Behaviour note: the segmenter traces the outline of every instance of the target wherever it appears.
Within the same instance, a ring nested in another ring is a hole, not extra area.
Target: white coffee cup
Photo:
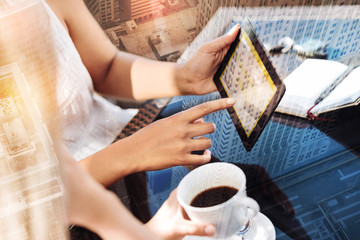
[[[210,163],[199,167],[191,171],[183,178],[179,184],[177,192],[177,198],[180,204],[184,209],[191,220],[196,222],[213,224],[216,228],[216,232],[213,237],[217,239],[227,239],[244,229],[249,225],[249,220],[259,212],[259,206],[256,201],[246,196],[246,177],[242,170],[234,164],[222,162],[218,162],[216,163]],[[200,193],[211,188],[218,187],[221,186],[225,186],[234,188],[238,190],[236,194],[228,200],[220,204],[208,207],[197,207],[191,206],[192,200]]]

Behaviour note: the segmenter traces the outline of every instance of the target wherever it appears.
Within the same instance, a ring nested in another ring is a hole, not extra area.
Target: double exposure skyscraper
[[[85,3],[90,11],[96,19],[97,20],[99,21],[100,17],[99,6],[99,0],[85,0]]]
[[[95,18],[100,24],[101,26],[106,27],[112,26],[117,23],[116,22],[120,20],[120,9],[119,0],[85,0],[85,2],[88,8]]]
[[[138,24],[144,21],[151,20],[155,17],[160,16],[161,14],[162,9],[162,5],[160,0],[131,0],[131,19],[138,23]]]
[[[197,22],[196,24],[198,33],[203,29],[210,19],[220,7],[233,7],[237,8],[250,7],[264,7],[287,6],[309,6],[332,5],[354,5],[359,4],[359,0],[306,0],[290,0],[286,1],[282,0],[199,0],[197,7]]]

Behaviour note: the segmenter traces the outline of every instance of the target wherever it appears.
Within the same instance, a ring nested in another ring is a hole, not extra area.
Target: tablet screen
[[[250,151],[254,145],[279,102],[285,91],[285,86],[279,78],[262,45],[256,35],[249,21],[246,19],[240,22],[241,29],[239,33],[226,55],[217,72],[214,77],[215,82],[222,97],[231,97],[237,99],[236,105],[228,109],[233,122],[244,144],[246,150]]]

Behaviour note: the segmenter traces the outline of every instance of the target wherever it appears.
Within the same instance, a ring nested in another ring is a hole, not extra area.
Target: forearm
[[[158,120],[141,129],[129,137],[119,140],[108,147],[81,161],[80,162],[83,167],[99,182],[107,186],[127,175],[136,172],[158,170],[181,165],[195,165],[207,163],[210,159],[210,155],[206,150],[203,155],[192,154],[193,151],[205,150],[211,147],[211,140],[204,137],[200,137],[214,132],[216,128],[213,123],[203,122],[197,121],[206,115],[213,112],[225,109],[234,105],[236,99],[220,99],[204,103],[179,113],[163,119]]]
[[[98,215],[98,219],[94,223],[93,229],[96,229],[99,234],[102,238],[107,240],[110,239],[138,240],[148,239],[155,240],[159,239],[156,235],[149,231],[143,224],[133,217],[127,209],[120,203],[118,198],[114,194],[110,194],[107,196],[100,196],[101,197],[104,201],[102,205],[101,212],[102,213]],[[97,196],[92,196],[96,198]]]
[[[177,96],[182,94],[181,84],[183,76],[180,70],[181,65],[175,63],[155,61],[124,52],[118,52],[112,61],[106,79],[95,84],[96,90],[106,95],[138,99],[138,100]]]
[[[85,227],[95,232],[104,239],[127,239],[131,240],[154,239],[158,239],[150,232],[134,217],[130,213],[119,200],[115,194],[107,190],[87,174],[71,157],[66,148],[62,146],[58,150],[60,162],[62,177],[66,192],[66,206],[69,223]]]
[[[138,149],[134,148],[138,145],[136,143],[132,142],[130,138],[125,138],[114,143],[102,150],[84,159],[79,162],[80,166],[86,170],[95,180],[105,186],[109,186],[124,177],[135,172],[138,172],[143,170],[138,162],[138,158],[134,156],[134,153],[138,152]]]

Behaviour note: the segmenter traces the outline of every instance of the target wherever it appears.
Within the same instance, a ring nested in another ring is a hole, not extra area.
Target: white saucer
[[[241,239],[248,240],[275,240],[276,238],[276,234],[274,226],[270,220],[263,214],[259,212],[251,221],[251,225],[248,232],[243,235],[243,237],[239,236],[235,236],[229,239],[232,240],[243,240]]]
[[[251,225],[248,232],[244,234],[245,240],[275,240],[276,238],[276,234],[275,229],[271,221],[263,214],[259,212],[258,212],[255,217],[251,220]],[[214,240],[214,238],[207,237],[191,236],[187,236],[183,239],[186,240]],[[235,236],[228,239],[231,240],[241,240],[244,239],[240,236]]]

